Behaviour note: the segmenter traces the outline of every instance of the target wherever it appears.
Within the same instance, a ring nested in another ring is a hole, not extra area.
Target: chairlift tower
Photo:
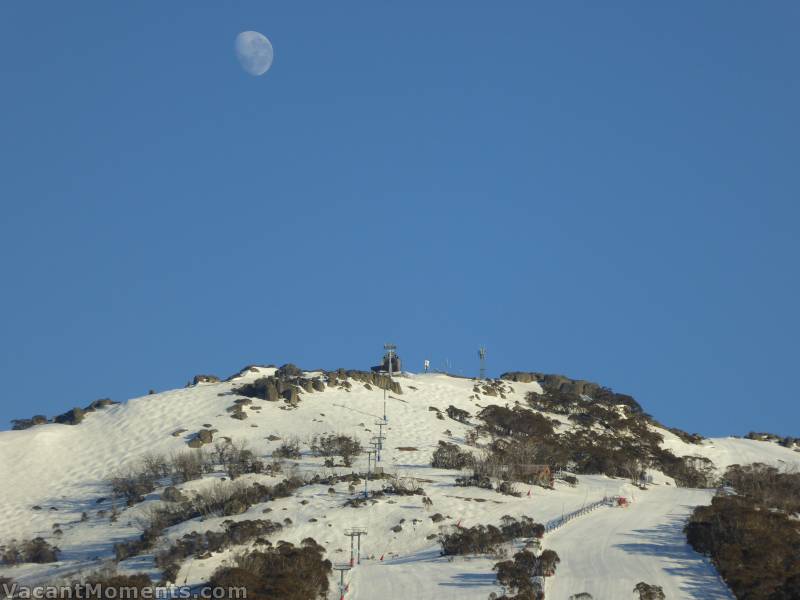
[[[385,436],[374,436],[370,442],[376,454],[375,466],[377,467],[377,462],[381,462],[381,457],[382,443],[384,439],[385,441]]]
[[[383,434],[383,429],[386,425],[385,421],[381,420],[376,420],[373,424],[379,427],[379,432],[378,436],[376,436],[379,441],[379,449],[382,450],[383,446],[382,442],[387,438]]]
[[[345,573],[351,570],[353,566],[349,565],[341,564],[343,565],[335,565],[332,567],[334,571],[338,571],[340,574],[339,590],[340,594],[340,600],[344,600],[347,589],[344,581]]]
[[[367,534],[366,528],[360,527],[356,527],[345,530],[345,535],[351,538],[351,550],[350,565],[351,567],[356,564],[360,564],[360,546],[361,536]],[[357,537],[357,551],[355,547],[355,541]]]
[[[377,450],[373,449],[374,450],[367,450],[366,453],[368,457],[368,469],[365,478],[364,499],[368,498],[368,485],[370,477],[371,470],[372,464],[372,457],[377,454]]]
[[[479,347],[480,371],[480,379],[486,379],[486,347]]]
[[[386,351],[386,361],[388,364],[388,373],[389,381],[388,386],[391,386],[392,380],[393,368],[394,358],[395,360],[397,345],[390,343],[385,343],[384,348]],[[386,410],[387,386],[384,386],[384,408],[383,417],[384,423],[388,423]]]

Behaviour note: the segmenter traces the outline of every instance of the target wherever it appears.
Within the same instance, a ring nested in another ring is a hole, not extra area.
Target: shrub
[[[300,443],[297,438],[291,438],[293,439],[286,440],[272,452],[273,457],[287,459],[297,459],[301,458]]]
[[[262,536],[273,534],[282,529],[282,525],[268,520],[247,520],[243,521],[227,521],[223,532],[193,532],[186,534],[166,550],[158,554],[155,562],[158,567],[164,569],[164,580],[174,581],[174,574],[178,572],[174,567],[190,556],[198,557],[207,552],[219,552],[233,545],[242,545]]]
[[[447,415],[452,419],[462,423],[467,423],[470,417],[470,413],[465,410],[459,409],[451,404],[446,411]]]
[[[685,530],[689,544],[697,551],[710,556],[722,576],[737,598],[778,600],[786,598],[795,598],[800,578],[800,534],[794,517],[800,495],[800,475],[783,474],[761,464],[742,467],[736,465],[727,470],[726,477],[736,488],[740,495],[732,496],[715,496],[710,506],[697,507],[688,521]]]
[[[481,475],[475,471],[472,475],[461,477],[457,477],[455,480],[455,485],[463,487],[478,487],[484,489],[493,489],[492,482],[488,476]]]
[[[329,560],[324,559],[324,549],[312,539],[306,538],[299,547],[286,542],[279,542],[276,547],[238,555],[234,560],[232,566],[222,567],[213,574],[209,586],[215,593],[226,592],[232,588],[246,588],[248,600],[310,600],[314,598],[323,598],[327,596],[332,568]]]
[[[687,433],[687,432],[677,428],[665,428],[669,431],[677,436],[683,441],[687,443],[694,444],[698,444],[705,440],[703,436],[697,433]]]
[[[483,554],[497,554],[500,546],[515,539],[523,537],[530,537],[541,538],[544,533],[544,526],[523,515],[520,521],[506,515],[500,527],[479,525],[469,528],[457,528],[449,533],[444,532],[439,535],[439,542],[442,547],[441,554],[445,556],[452,555]]]
[[[155,484],[152,478],[145,472],[138,472],[132,469],[124,473],[120,473],[111,478],[111,488],[114,495],[125,499],[128,506],[143,501],[145,495],[155,490]]]
[[[473,527],[460,529],[448,534],[440,534],[439,539],[442,556],[496,553],[499,546],[507,542],[499,528],[492,526],[477,525]]]
[[[183,502],[187,501],[187,499],[180,490],[173,486],[168,486],[161,494],[161,499],[166,502]]]
[[[485,427],[489,432],[504,436],[519,435],[542,437],[552,436],[554,432],[553,426],[549,419],[535,412],[518,407],[511,409],[496,405],[490,405],[482,410],[478,416],[485,422]]]
[[[352,466],[352,458],[362,453],[362,447],[360,443],[356,438],[341,434],[331,434],[313,438],[311,446],[311,451],[317,456],[332,457],[337,456],[341,456],[345,466]]]
[[[185,450],[171,454],[170,461],[170,469],[175,483],[187,482],[201,478],[204,473],[211,471],[212,466],[209,461],[207,452],[201,450]]]
[[[226,473],[232,480],[244,474],[251,473],[261,473],[265,471],[266,467],[263,461],[256,457],[254,453],[248,448],[246,442],[237,443],[229,441],[215,443],[215,450],[218,461]]]
[[[424,495],[424,490],[417,479],[409,477],[393,477],[384,490],[384,493],[404,496],[413,495]]]
[[[432,457],[431,463],[434,468],[449,469],[461,469],[474,465],[474,456],[469,451],[461,451],[457,445],[450,443],[440,441],[438,447]]]
[[[1,553],[0,558],[4,564],[10,565],[14,565],[22,563],[32,563],[43,564],[57,562],[58,557],[61,552],[59,548],[50,544],[40,536],[30,540],[24,540],[20,542],[13,541],[6,546],[0,548]]]
[[[644,582],[640,582],[634,587],[633,592],[639,594],[639,600],[665,600],[666,596],[660,586],[651,585]]]
[[[551,550],[546,550],[538,556],[528,550],[523,550],[514,555],[513,559],[500,562],[494,565],[494,569],[497,573],[497,580],[499,584],[506,587],[520,599],[535,599],[544,598],[544,591],[533,577],[540,577],[554,572],[555,566],[560,560],[557,554]]]
[[[120,561],[148,550],[167,528],[188,520],[204,516],[229,516],[245,512],[253,505],[289,496],[305,483],[301,479],[295,478],[288,478],[273,486],[267,486],[257,483],[248,486],[238,482],[219,483],[204,490],[188,501],[147,507],[140,522],[143,532],[139,539],[114,544],[116,560]]]

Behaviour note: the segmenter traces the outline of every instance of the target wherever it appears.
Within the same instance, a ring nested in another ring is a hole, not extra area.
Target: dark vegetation
[[[496,405],[492,405],[483,409],[478,415],[484,422],[480,429],[489,433],[501,436],[524,436],[551,437],[554,433],[553,425],[550,420],[538,413],[518,407],[510,409]]]
[[[138,598],[156,597],[153,582],[147,574],[140,573],[131,575],[124,575],[108,572],[101,572],[90,575],[83,582],[73,581],[68,587],[73,589],[59,590],[59,597],[67,599],[78,598],[83,598],[87,600],[116,600],[126,598]]]
[[[677,428],[670,427],[666,427],[662,425],[662,427],[666,429],[672,433],[677,436],[686,443],[697,444],[703,441],[704,437],[699,434],[695,433],[691,434]]]
[[[678,485],[690,487],[711,487],[717,482],[713,463],[707,459],[695,457],[678,457],[660,447],[663,437],[650,428],[649,418],[641,412],[630,410],[623,414],[618,407],[630,405],[604,389],[600,389],[605,395],[599,404],[588,398],[565,392],[549,392],[544,395],[529,394],[527,401],[533,408],[558,412],[564,407],[577,428],[557,435],[552,421],[535,411],[519,406],[511,408],[495,405],[485,407],[478,415],[482,422],[477,429],[480,434],[491,436],[492,441],[483,448],[483,456],[476,456],[454,444],[441,441],[432,458],[432,467],[453,469],[472,469],[472,475],[459,478],[459,484],[489,488],[492,477],[504,481],[516,481],[548,487],[552,482],[543,468],[562,466],[581,474],[602,474],[628,478],[637,484],[644,476],[647,468],[659,469],[676,480]]]
[[[23,563],[35,563],[40,564],[57,562],[61,551],[57,546],[53,546],[41,537],[38,537],[33,539],[20,541],[13,540],[9,543],[0,547],[0,560],[3,564],[10,565],[15,565]]]
[[[268,486],[257,483],[246,485],[239,481],[220,483],[188,498],[182,494],[178,497],[173,496],[168,504],[151,507],[142,522],[143,534],[136,539],[114,545],[116,561],[121,561],[151,549],[158,538],[170,527],[191,519],[236,515],[244,513],[253,505],[291,496],[298,489],[306,484],[334,485],[340,482],[359,482],[356,474],[323,476],[316,475],[307,481],[294,477],[289,477],[276,485]],[[167,578],[175,572],[175,561],[183,552],[196,552],[206,544],[210,546],[217,544],[238,544],[240,540],[256,536],[267,535],[277,524],[266,521],[245,521],[227,524],[225,533],[216,534],[212,532],[186,536],[168,551],[167,555],[160,559]]]
[[[257,483],[248,486],[237,482],[220,483],[182,502],[170,503],[155,507],[151,507],[142,523],[144,533],[137,539],[116,544],[114,548],[116,560],[121,561],[150,549],[167,528],[191,519],[213,516],[230,516],[244,513],[255,504],[267,502],[279,498],[288,497],[305,483],[302,479],[288,478],[273,487]]]
[[[544,526],[525,516],[518,520],[506,515],[499,527],[491,525],[486,526],[480,525],[469,528],[456,528],[449,532],[440,533],[438,540],[442,548],[441,554],[445,556],[489,554],[498,554],[501,546],[518,538],[541,538],[544,534]]]
[[[659,446],[664,437],[651,429],[652,421],[631,397],[596,386],[591,388],[595,396],[591,397],[568,390],[548,390],[543,394],[529,393],[526,399],[532,409],[567,415],[577,427],[567,433],[555,434],[552,421],[540,414],[519,406],[510,409],[494,405],[485,408],[479,415],[483,422],[479,428],[481,432],[490,434],[494,440],[488,447],[487,462],[501,468],[509,479],[525,480],[526,473],[514,474],[514,465],[519,463],[567,467],[576,473],[589,474],[603,473],[610,476],[625,477],[638,483],[647,468],[655,468],[674,478],[678,485],[689,487],[709,487],[715,484],[715,473],[712,462],[704,458],[678,457]]]
[[[502,596],[497,600],[544,600],[544,591],[534,577],[542,577],[554,574],[560,559],[557,553],[553,550],[545,549],[538,555],[527,550],[523,550],[515,554],[512,560],[503,561],[494,565],[494,569],[497,573],[497,580],[499,584],[509,589],[513,596]]]
[[[201,478],[205,474],[212,473],[220,469],[233,480],[246,473],[267,473],[274,474],[280,470],[280,466],[275,463],[267,464],[256,456],[244,443],[237,444],[231,441],[217,441],[212,452],[197,449],[174,453],[168,457],[153,453],[145,455],[138,463],[117,473],[111,480],[111,489],[115,498],[122,498],[129,507],[144,500],[144,496],[161,486],[172,486]]]
[[[349,467],[352,465],[353,458],[361,454],[363,450],[359,441],[352,437],[341,434],[329,434],[321,436],[315,436],[312,441],[311,446],[311,452],[317,456],[332,458],[340,455],[344,466]]]
[[[640,582],[634,587],[633,592],[639,594],[639,600],[665,600],[666,597],[661,586],[652,585],[645,582]]]
[[[461,469],[471,467],[474,463],[474,457],[469,451],[461,451],[456,444],[440,441],[436,450],[434,451],[431,463],[434,468],[451,469]]]
[[[697,507],[685,528],[688,541],[695,550],[711,557],[718,570],[739,600],[786,600],[800,598],[800,532],[796,516],[800,508],[800,473],[780,473],[777,469],[760,464],[745,466],[733,465],[726,471],[725,479],[737,491],[736,495],[717,495],[709,506]]]
[[[306,538],[299,547],[286,542],[280,542],[274,547],[270,547],[237,556],[233,565],[220,568],[213,575],[209,585],[213,590],[226,591],[232,588],[246,588],[248,600],[310,600],[327,597],[332,566],[330,561],[324,558],[325,549],[310,538]]]
[[[762,441],[769,441],[777,443],[782,446],[789,448],[800,446],[800,438],[785,436],[780,436],[776,434],[764,432],[750,432],[744,437],[747,439]]]
[[[296,438],[292,438],[282,442],[272,453],[273,457],[287,459],[297,459],[301,458],[300,440]]]
[[[244,521],[226,521],[224,531],[218,532],[210,531],[202,532],[192,532],[185,535],[167,549],[156,556],[156,565],[164,571],[164,577],[165,581],[175,582],[175,576],[178,572],[180,563],[188,557],[202,558],[207,556],[211,553],[220,551],[234,545],[241,545],[258,539],[259,543],[268,544],[262,537],[278,532],[284,527],[280,524],[267,520],[246,520]]]
[[[470,413],[466,410],[460,409],[450,404],[446,411],[447,415],[452,419],[462,423],[468,423],[470,417]]]

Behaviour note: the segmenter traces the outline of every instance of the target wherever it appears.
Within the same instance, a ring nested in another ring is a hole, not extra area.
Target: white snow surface
[[[628,508],[602,508],[579,517],[545,536],[542,547],[556,549],[561,559],[556,575],[547,579],[547,598],[565,599],[579,592],[590,592],[596,600],[628,598],[639,580],[662,586],[669,600],[732,598],[712,566],[685,543],[682,528],[693,507],[709,503],[714,491],[676,488],[665,476],[644,492],[622,480],[599,476],[580,476],[576,488],[557,482],[555,491],[520,485],[520,499],[487,490],[453,485],[457,472],[430,468],[430,458],[440,439],[463,445],[468,426],[450,419],[440,420],[430,406],[445,411],[450,404],[475,414],[485,405],[523,403],[527,391],[542,391],[537,384],[512,383],[507,399],[473,394],[474,381],[442,374],[400,374],[403,395],[389,394],[387,438],[381,464],[387,473],[418,478],[434,505],[430,511],[423,507],[420,496],[388,496],[363,508],[345,507],[348,483],[337,484],[333,495],[322,485],[303,486],[291,497],[256,505],[240,516],[188,521],[172,528],[156,551],[188,532],[221,529],[224,519],[291,519],[293,523],[273,537],[297,543],[309,536],[324,546],[334,564],[350,559],[346,528],[365,527],[362,562],[348,574],[348,599],[485,600],[491,591],[501,594],[491,569],[497,558],[477,557],[442,558],[435,538],[440,526],[498,524],[503,516],[528,516],[543,524],[606,496],[623,495],[632,501]],[[0,574],[22,583],[39,583],[96,571],[113,556],[113,543],[133,539],[141,533],[139,517],[159,498],[157,489],[145,502],[122,511],[116,524],[97,513],[110,507],[108,478],[150,452],[169,453],[185,450],[190,435],[207,425],[217,430],[215,439],[225,436],[249,443],[250,448],[266,458],[281,442],[266,440],[268,435],[300,439],[306,452],[297,464],[302,473],[333,473],[307,452],[309,441],[314,434],[341,433],[356,436],[365,445],[378,429],[374,424],[383,415],[383,392],[352,380],[352,392],[330,387],[323,392],[303,393],[297,409],[286,409],[284,403],[253,400],[262,410],[246,407],[247,420],[234,420],[226,410],[237,396],[230,393],[234,387],[273,371],[261,368],[227,382],[203,384],[141,397],[91,413],[79,426],[48,424],[26,430],[0,432],[0,543],[41,536],[59,546],[63,553],[58,564],[0,566]],[[673,434],[661,429],[665,447],[676,454],[706,456],[721,470],[731,464],[759,462],[787,468],[800,466],[800,454],[773,443],[730,438],[704,440],[701,444],[686,444]],[[202,559],[187,560],[178,581],[200,585],[242,546]],[[120,571],[159,574],[149,553],[120,563]],[[222,475],[213,475],[180,487],[191,489],[210,484]],[[249,474],[248,479],[274,483],[281,479]],[[365,471],[367,457],[361,456],[352,470]],[[446,519],[438,525],[429,517],[440,512]],[[52,533],[56,522],[64,532],[58,539]],[[187,431],[179,437],[171,435],[180,428]],[[402,521],[402,532],[390,531]],[[88,521],[80,522],[83,511],[89,514]],[[331,598],[338,587],[332,578]]]

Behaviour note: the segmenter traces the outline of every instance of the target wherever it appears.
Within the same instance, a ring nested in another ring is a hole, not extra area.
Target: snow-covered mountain
[[[552,489],[517,482],[518,497],[491,489],[455,485],[459,470],[433,468],[430,461],[441,440],[478,456],[491,438],[474,434],[478,413],[489,405],[530,407],[528,393],[544,393],[539,381],[484,382],[441,374],[399,374],[387,395],[380,376],[363,373],[302,372],[287,392],[275,378],[263,398],[249,398],[236,391],[262,378],[277,376],[274,367],[250,367],[225,382],[209,378],[190,386],[99,407],[76,424],[48,423],[0,434],[0,545],[41,537],[61,550],[57,562],[0,565],[0,575],[24,584],[73,578],[104,568],[115,555],[115,545],[140,538],[154,507],[165,505],[166,479],[129,506],[112,492],[111,479],[139,468],[146,457],[171,456],[198,446],[210,454],[221,440],[245,445],[268,466],[275,450],[296,439],[302,455],[281,460],[281,472],[245,473],[236,479],[236,486],[258,482],[271,487],[291,475],[304,483],[282,498],[279,493],[221,514],[212,512],[170,525],[147,547],[118,562],[118,573],[147,573],[156,581],[164,574],[153,558],[191,532],[225,531],[231,523],[268,518],[282,529],[261,537],[298,543],[313,537],[334,564],[350,561],[349,529],[364,528],[361,563],[346,574],[348,600],[403,599],[485,600],[493,592],[502,593],[492,569],[498,557],[442,557],[436,536],[445,528],[498,524],[506,517],[528,517],[550,527],[542,542],[562,558],[555,576],[547,577],[547,598],[565,599],[584,591],[596,600],[629,598],[640,580],[662,586],[667,598],[733,598],[709,561],[687,546],[682,528],[693,507],[709,503],[716,490],[678,487],[670,476],[650,468],[646,490],[626,479],[597,475],[577,475],[577,486],[557,478]],[[695,443],[652,423],[646,427],[662,436],[661,447],[677,455],[710,458],[717,473],[732,464],[763,463],[783,468],[800,466],[800,453],[774,442],[731,438],[708,439]],[[351,500],[363,494],[365,482],[351,483],[346,474],[367,472],[367,453],[356,455],[351,467],[332,466],[310,449],[322,435],[340,434],[358,439],[365,447],[381,428],[385,436],[378,464],[384,476],[366,483],[370,493],[385,487],[422,488],[422,494],[380,494],[357,507]],[[190,585],[204,584],[216,569],[256,540],[181,559],[173,580]],[[187,497],[233,483],[221,468],[170,487],[169,493]],[[625,498],[628,507],[602,505],[558,526],[561,518],[611,496]],[[579,426],[563,414],[533,410],[551,419],[560,433]],[[330,598],[339,593],[332,576]]]

